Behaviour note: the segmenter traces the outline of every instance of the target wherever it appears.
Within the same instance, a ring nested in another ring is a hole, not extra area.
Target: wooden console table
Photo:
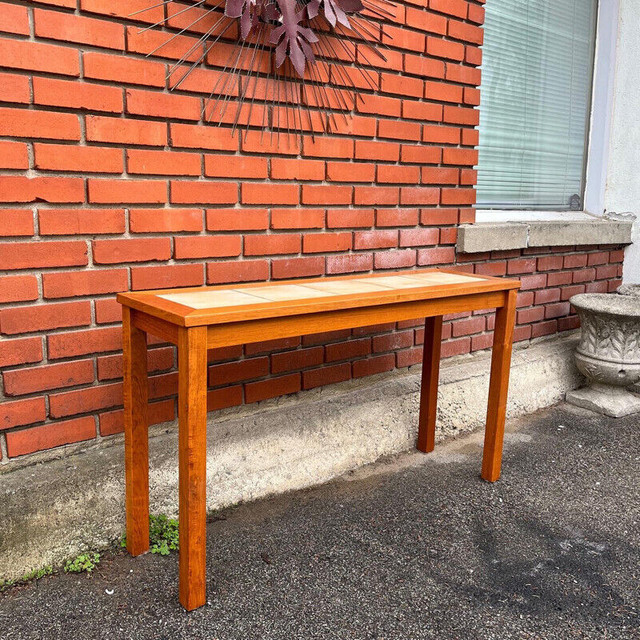
[[[132,556],[142,554],[149,549],[148,410],[147,332],[178,346],[179,373],[179,600],[190,611],[206,603],[205,553],[206,549],[206,479],[207,349],[426,317],[418,440],[418,449],[427,453],[434,449],[437,393],[443,314],[496,308],[488,407],[481,477],[492,483],[500,476],[502,448],[518,281],[443,270],[419,270],[361,276],[309,279],[284,282],[155,291],[120,294],[117,300],[123,305],[125,440],[127,547]]]

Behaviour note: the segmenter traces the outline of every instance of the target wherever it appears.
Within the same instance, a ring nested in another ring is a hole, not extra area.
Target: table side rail
[[[311,313],[302,315],[257,319],[208,326],[207,346],[209,349],[264,341],[359,327],[437,316],[458,312],[497,308],[505,305],[508,291],[495,291],[493,292],[473,294],[443,299],[436,299],[404,302],[373,307],[357,308]]]

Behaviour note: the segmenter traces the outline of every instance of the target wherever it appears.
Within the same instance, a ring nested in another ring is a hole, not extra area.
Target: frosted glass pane
[[[478,204],[483,207],[500,209],[533,208],[568,209],[572,195],[583,196],[586,147],[590,111],[597,0],[488,0],[486,6],[485,39],[483,54],[478,175]]]

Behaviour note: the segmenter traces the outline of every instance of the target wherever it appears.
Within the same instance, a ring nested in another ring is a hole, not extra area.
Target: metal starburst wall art
[[[386,59],[380,50],[384,34],[383,21],[393,17],[393,4],[388,0],[192,0],[187,3],[164,0],[132,15],[163,7],[164,18],[141,31],[167,26],[175,29],[168,39],[150,53],[156,53],[184,34],[197,33],[200,38],[186,46],[179,60],[169,68],[169,76],[171,89],[179,89],[199,66],[208,63],[222,69],[212,81],[211,93],[204,103],[203,118],[206,122],[232,125],[232,129],[245,128],[245,136],[251,127],[289,135],[336,131],[339,117],[347,122],[362,89],[377,89],[366,66],[372,66],[373,56]]]

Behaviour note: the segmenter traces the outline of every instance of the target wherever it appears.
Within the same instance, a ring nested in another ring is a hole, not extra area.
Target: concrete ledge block
[[[527,224],[519,223],[502,223],[498,224],[484,223],[478,223],[473,225],[461,225],[458,230],[458,250],[463,253],[476,253],[491,250],[507,250],[523,248],[527,247]]]
[[[584,220],[515,222],[491,223],[482,222],[459,227],[457,247],[460,253],[476,253],[532,247],[562,246],[613,245],[624,245],[632,243],[632,222],[627,220],[589,218]]]
[[[534,222],[529,224],[529,239],[528,246],[532,247],[549,246],[595,245],[618,245],[631,243],[631,237],[632,223],[628,221],[608,220],[599,220],[595,219],[591,221],[545,222]]]
[[[327,387],[210,416],[208,427],[207,502],[209,510],[319,484],[387,455],[413,449],[417,437],[420,367]],[[5,466],[0,475],[0,578],[15,578],[51,563],[56,565],[86,549],[99,549],[118,539],[124,531],[123,439],[118,436],[63,457],[11,470]],[[570,333],[514,349],[508,410],[509,417],[524,415],[562,400],[566,392],[583,384],[572,359],[578,336]],[[482,352],[444,360],[438,396],[438,439],[481,428],[485,421],[490,361],[490,352]],[[150,442],[151,513],[177,514],[178,485],[177,430],[175,423],[152,428]],[[58,457],[75,449],[57,450]],[[478,450],[478,474],[481,466],[481,454]]]

